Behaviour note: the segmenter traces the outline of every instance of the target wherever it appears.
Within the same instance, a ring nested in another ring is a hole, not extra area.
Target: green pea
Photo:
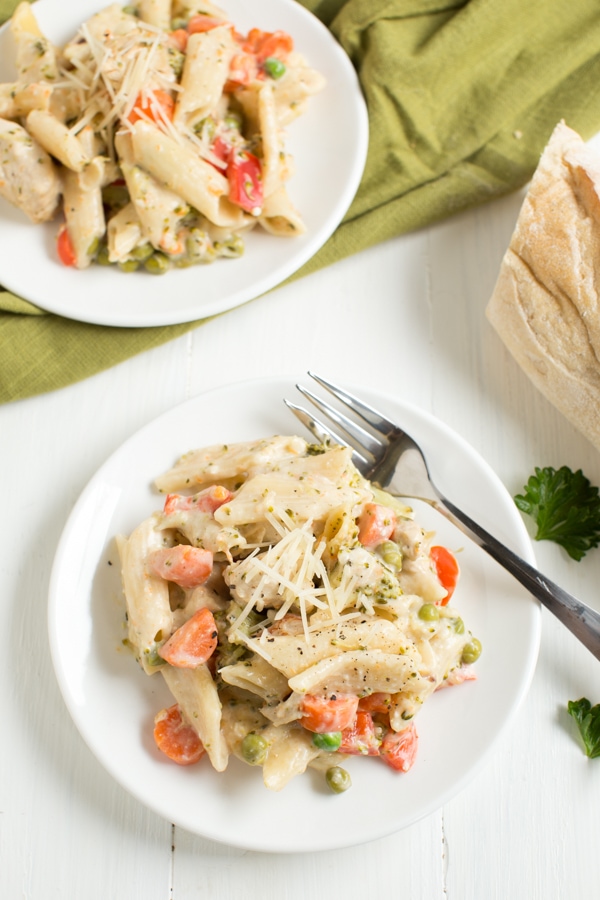
[[[461,661],[465,664],[470,664],[475,662],[480,657],[482,650],[482,646],[480,642],[477,638],[473,638],[464,646]]]
[[[113,183],[104,187],[102,191],[102,197],[104,204],[112,210],[118,210],[124,207],[129,201],[129,194],[126,186]]]
[[[153,254],[154,250],[153,246],[148,242],[147,242],[139,246],[134,247],[131,253],[131,257],[134,259],[142,262],[146,260]]]
[[[216,123],[214,118],[210,116],[207,116],[194,124],[193,129],[195,133],[204,137],[210,142],[216,137]]]
[[[399,546],[394,541],[385,541],[379,546],[378,551],[385,563],[398,570],[402,569],[403,560],[402,553]]]
[[[276,80],[282,77],[286,71],[286,67],[284,63],[276,57],[268,57],[264,62],[264,69],[270,77]]]
[[[438,607],[434,604],[428,603],[424,603],[421,607],[418,612],[418,617],[424,621],[435,621],[439,619],[439,611]]]
[[[134,5],[127,5],[123,7],[122,12],[125,14],[138,17],[138,10],[136,6]]]
[[[180,17],[176,17],[171,20],[171,30],[173,31],[187,28],[188,20],[184,18]]]
[[[330,789],[335,793],[343,793],[351,787],[351,779],[349,773],[343,768],[339,766],[333,766],[326,771],[326,781]]]
[[[266,757],[268,746],[267,740],[262,736],[253,732],[249,732],[244,738],[241,745],[241,751],[243,759],[251,765],[261,765],[264,761]]]
[[[134,259],[130,259],[118,262],[118,266],[121,271],[126,272],[132,272],[137,270],[139,266],[139,262]]]
[[[150,274],[159,275],[166,273],[170,266],[169,259],[164,254],[156,252],[144,262],[144,267]]]
[[[108,248],[105,244],[101,244],[98,250],[95,260],[97,264],[106,266],[111,265]]]
[[[242,116],[238,113],[229,111],[224,118],[224,123],[227,128],[234,129],[241,132],[243,123]]]
[[[146,664],[152,667],[156,667],[164,665],[165,661],[160,654],[160,646],[155,643],[144,652]]]
[[[465,631],[465,626],[463,620],[459,617],[452,620],[454,631],[458,634],[463,634]]]
[[[331,732],[329,733],[313,734],[312,739],[313,745],[319,749],[333,752],[338,750],[341,744],[342,738],[341,732]]]

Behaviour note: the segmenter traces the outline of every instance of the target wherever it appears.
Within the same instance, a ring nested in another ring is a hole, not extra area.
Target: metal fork
[[[484,550],[509,572],[580,640],[596,658],[600,660],[600,614],[573,597],[496,539],[439,492],[432,481],[424,454],[417,443],[401,428],[355,396],[309,371],[309,376],[330,393],[354,414],[353,419],[339,411],[306,388],[297,385],[298,390],[329,420],[330,425],[318,419],[305,409],[287,400],[286,405],[319,442],[332,442],[350,447],[355,465],[364,476],[396,496],[422,500],[430,504]]]

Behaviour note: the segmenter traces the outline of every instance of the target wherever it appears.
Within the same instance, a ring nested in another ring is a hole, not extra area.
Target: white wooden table
[[[226,383],[270,375],[292,376],[312,368],[332,378],[392,393],[434,414],[472,443],[514,495],[537,465],[581,467],[593,483],[600,484],[600,456],[535,390],[517,368],[485,320],[484,311],[521,203],[515,195],[425,230],[382,245],[225,314],[180,339],[67,389],[0,408],[0,460],[3,498],[0,621],[1,771],[0,794],[0,896],[5,900],[177,900],[244,897],[253,900],[305,900],[310,897],[391,897],[413,900],[589,900],[598,897],[600,762],[585,758],[566,710],[567,700],[586,696],[600,702],[600,664],[544,610],[539,662],[529,695],[487,764],[466,789],[437,812],[404,831],[361,847],[312,855],[266,855],[218,845],[175,828],[129,796],[99,765],[71,722],[54,677],[47,639],[46,610],[49,574],[59,535],[82,488],[105,458],[141,426],[182,400]],[[556,545],[535,545],[539,568],[585,601],[599,609],[600,549],[575,564]]]

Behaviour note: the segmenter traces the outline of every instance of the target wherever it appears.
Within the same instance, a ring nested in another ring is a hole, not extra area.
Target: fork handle
[[[590,651],[596,658],[600,660],[600,613],[582,603],[542,574],[495,538],[444,497],[444,501],[433,505],[471,538],[511,574],[537,599],[565,625]]]

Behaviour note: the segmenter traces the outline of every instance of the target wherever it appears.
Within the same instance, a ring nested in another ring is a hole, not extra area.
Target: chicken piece
[[[21,125],[8,120],[0,119],[0,195],[13,205],[22,210],[35,224],[50,220],[56,211],[61,193],[61,182],[56,168],[51,158],[46,152],[28,133]]]

